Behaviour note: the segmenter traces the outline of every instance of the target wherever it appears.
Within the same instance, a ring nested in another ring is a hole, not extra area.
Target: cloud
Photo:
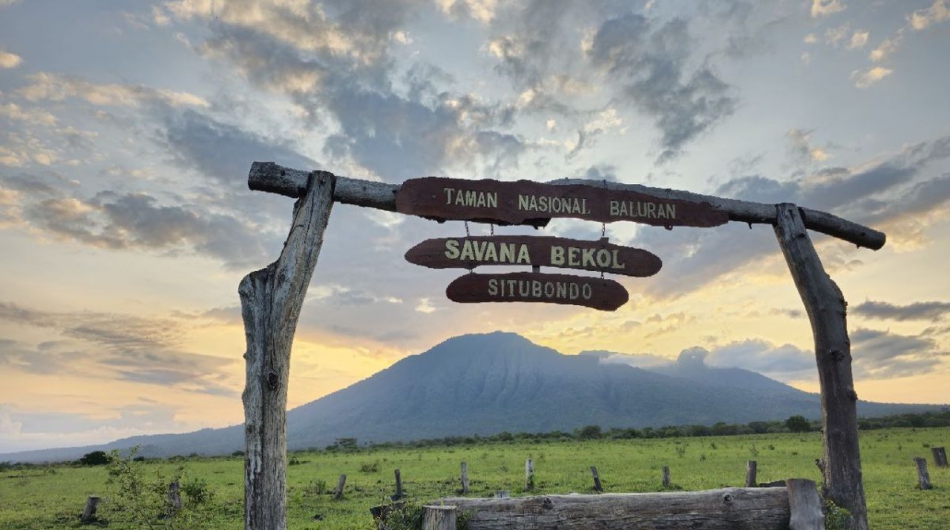
[[[908,235],[900,223],[912,218],[918,231],[947,216],[947,204],[950,199],[950,174],[934,176],[932,171],[950,156],[950,136],[931,141],[912,145],[884,160],[852,169],[837,167],[824,168],[799,179],[780,181],[756,175],[741,176],[722,183],[712,195],[766,203],[791,202],[802,206],[830,212],[850,220],[880,229],[889,230],[890,241],[906,239]],[[680,296],[733,272],[753,261],[778,252],[772,229],[760,226],[748,227],[733,222],[712,230],[675,229],[671,232],[660,228],[642,227],[631,242],[664,257],[664,268],[647,289],[648,294],[664,298]],[[832,258],[824,254],[823,260],[830,262]]]
[[[879,378],[902,377],[930,373],[941,366],[948,353],[938,349],[935,340],[928,338],[899,335],[890,332],[860,328],[851,333],[853,365],[856,377]]]
[[[186,92],[148,87],[144,85],[96,84],[74,76],[42,72],[27,76],[30,81],[28,85],[19,89],[18,94],[29,101],[61,101],[71,98],[78,98],[97,106],[137,107],[143,105],[165,105],[173,107],[208,107],[209,103],[199,96]]]
[[[31,309],[12,303],[0,302],[0,319],[20,325],[48,329],[64,338],[33,345],[8,340],[0,342],[0,365],[29,373],[93,375],[104,378],[173,386],[182,390],[215,395],[237,395],[233,388],[222,384],[222,369],[237,362],[238,355],[233,360],[179,350],[188,329],[181,320],[165,318],[146,318],[119,314],[92,312],[50,312]]]
[[[706,358],[706,364],[719,367],[735,367],[754,371],[775,379],[787,382],[812,378],[815,370],[815,358],[812,352],[803,350],[791,344],[778,345],[759,339],[741,340],[713,349]]]
[[[877,66],[864,70],[856,70],[852,72],[851,77],[857,88],[866,88],[892,74],[893,70],[883,67]]]
[[[940,302],[917,302],[904,306],[895,305],[887,302],[873,301],[865,301],[851,310],[852,313],[874,319],[883,319],[900,321],[915,320],[928,320],[934,322],[939,321],[950,314],[950,303]]]
[[[436,0],[436,3],[444,15],[454,19],[456,18],[469,17],[485,24],[491,23],[495,17],[498,4],[498,0]]]
[[[810,12],[813,18],[818,18],[830,15],[844,11],[847,7],[842,0],[813,0]]]
[[[623,364],[639,368],[643,368],[647,369],[668,366],[672,364],[671,359],[651,354],[628,354],[612,352],[600,350],[581,351],[578,355],[586,355],[598,358],[600,363],[607,364]]]
[[[946,0],[935,0],[932,6],[925,9],[914,11],[908,18],[909,23],[914,30],[923,30],[932,25],[943,22],[950,19],[950,8],[947,7]]]
[[[22,62],[22,58],[15,54],[6,51],[2,48],[0,48],[0,68],[10,69],[18,67]]]
[[[852,35],[847,47],[850,49],[858,49],[863,48],[867,44],[869,37],[869,31],[860,31],[856,30]]]
[[[870,59],[875,62],[880,62],[885,60],[895,53],[899,48],[903,39],[903,28],[893,35],[881,42],[869,55]]]
[[[661,145],[663,150],[658,161],[665,161],[676,157],[686,144],[734,112],[736,101],[730,86],[721,80],[707,64],[690,73],[686,69],[685,63],[690,55],[688,25],[683,19],[674,19],[655,29],[651,21],[640,15],[631,14],[603,22],[596,33],[587,54],[591,62],[612,77],[623,79],[622,94],[653,119],[662,132]]]
[[[811,145],[811,136],[814,131],[794,128],[788,130],[786,134],[786,138],[789,142],[789,152],[794,158],[808,162],[822,162],[831,157],[827,151],[827,146],[823,148]]]

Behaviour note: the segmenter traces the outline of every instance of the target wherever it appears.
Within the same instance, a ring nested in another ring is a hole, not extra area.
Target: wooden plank
[[[524,180],[505,182],[490,179],[472,180],[428,177],[404,181],[396,195],[396,212],[440,220],[479,220],[507,224],[526,224],[533,220],[557,218],[573,218],[608,223],[620,221],[628,221],[666,227],[679,226],[708,227],[717,226],[728,222],[728,215],[707,203],[668,198],[659,198],[633,191],[611,189],[583,184],[553,185]]]
[[[790,513],[789,530],[825,530],[824,522],[823,503],[814,481],[803,479],[787,479],[787,487]]]
[[[455,506],[460,513],[469,513],[468,530],[591,530],[647,530],[666,529],[719,530],[753,529],[758,530],[788,530],[790,512],[786,488],[727,488],[716,490],[685,492],[548,495],[514,498],[448,498],[441,501],[446,505]]]
[[[512,236],[471,236],[467,237],[429,239],[418,244],[406,252],[405,259],[411,263],[436,269],[453,268],[473,269],[478,266],[505,265],[519,265],[567,268],[639,277],[647,277],[656,274],[662,266],[660,258],[645,250],[612,244],[605,237],[595,241],[580,240],[556,237]]]
[[[451,300],[462,303],[497,302],[535,302],[582,306],[607,311],[614,311],[628,301],[629,296],[625,288],[616,281],[594,277],[526,272],[522,273],[492,274],[467,274],[452,281],[446,289],[446,295]]]
[[[642,185],[613,182],[605,183],[583,179],[560,179],[547,182],[552,186],[573,185],[602,186],[612,190],[627,190],[662,199],[679,199],[698,203],[706,202],[727,215],[730,221],[774,225],[776,221],[775,205],[711,196],[680,190],[656,188]],[[828,213],[802,207],[800,213],[807,228],[874,250],[882,248],[886,241],[886,234]],[[401,185],[338,176],[333,198],[336,202],[387,211],[396,211],[395,197]],[[269,192],[295,198],[303,194],[309,172],[282,166],[272,162],[254,162],[249,172],[248,185],[250,189]]]

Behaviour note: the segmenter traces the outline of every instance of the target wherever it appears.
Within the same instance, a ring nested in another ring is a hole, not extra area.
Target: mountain
[[[504,431],[525,432],[570,431],[590,424],[605,428],[730,423],[786,419],[794,414],[817,419],[820,415],[819,395],[803,392],[750,371],[732,368],[710,368],[702,362],[657,363],[650,369],[606,362],[608,352],[588,352],[582,355],[564,355],[512,333],[493,333],[452,338],[424,353],[411,356],[352,386],[288,411],[288,449],[322,448],[342,437],[353,437],[362,442],[404,441],[449,436],[489,435]],[[191,433],[134,437],[95,447],[46,450],[0,455],[0,460],[31,461],[74,459],[87,452],[142,446],[141,454],[148,456],[170,456],[178,454],[226,454],[243,448],[243,428],[239,425],[221,429],[207,429]],[[876,416],[937,409],[932,406],[858,403],[861,416]]]

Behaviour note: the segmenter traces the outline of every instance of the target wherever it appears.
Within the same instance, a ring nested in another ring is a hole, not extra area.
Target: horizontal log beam
[[[678,190],[656,188],[635,184],[594,181],[582,179],[559,179],[547,183],[553,185],[576,184],[587,184],[612,189],[633,191],[659,199],[672,199],[709,203],[716,209],[726,212],[731,221],[775,225],[776,221],[775,205],[717,197]],[[884,233],[825,212],[800,207],[801,214],[807,228],[828,235],[850,242],[858,246],[877,250],[883,247],[887,238]],[[396,185],[337,176],[333,199],[337,202],[395,212],[395,196],[400,187]],[[275,193],[294,198],[300,197],[305,190],[309,172],[280,166],[272,162],[253,162],[248,181],[250,189]]]
[[[734,530],[740,528],[754,528],[758,530],[787,530],[791,515],[787,488],[727,488],[693,492],[632,493],[585,495],[552,495],[502,499],[498,498],[446,498],[439,502],[447,506],[455,506],[458,513],[469,514],[468,529],[473,530],[540,530],[554,528],[565,530],[643,530],[661,528],[688,528],[696,530]]]

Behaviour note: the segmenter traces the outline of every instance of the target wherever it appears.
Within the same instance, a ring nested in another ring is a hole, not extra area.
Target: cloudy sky
[[[498,1],[494,0],[0,0],[0,395],[0,452],[105,441],[133,434],[192,430],[241,422],[244,338],[236,287],[244,275],[275,260],[287,232],[293,200],[246,189],[247,173],[253,160],[391,183],[424,176],[539,180],[577,177],[645,184],[770,203],[794,202],[885,230],[889,243],[876,252],[814,234],[822,260],[847,297],[857,390],[863,400],[950,403],[950,287],[946,264],[950,259],[950,3],[945,0]],[[664,268],[653,278],[621,278],[632,300],[614,314],[564,306],[451,303],[443,289],[460,272],[427,270],[404,262],[404,251],[426,238],[465,234],[463,222],[435,223],[340,204],[334,210],[297,333],[291,371],[290,406],[311,401],[458,334],[508,329],[568,354],[590,349],[674,359],[685,350],[712,365],[746,367],[810,391],[818,391],[810,328],[770,227],[732,224],[712,229],[642,227],[623,222],[606,227],[611,241],[649,250],[663,258]],[[600,224],[559,219],[537,234],[597,239]],[[532,233],[531,229],[498,229],[497,233]]]

